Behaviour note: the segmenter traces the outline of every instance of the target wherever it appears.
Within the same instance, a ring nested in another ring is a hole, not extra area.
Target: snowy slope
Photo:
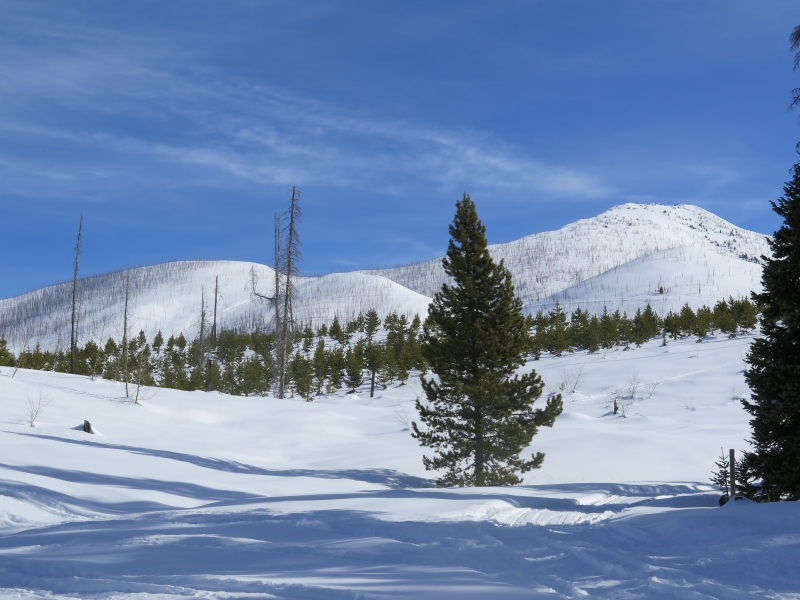
[[[711,251],[704,247],[685,246],[667,250],[663,250],[631,261],[555,293],[542,301],[529,304],[525,309],[534,312],[540,308],[548,312],[557,302],[568,312],[578,307],[596,314],[604,309],[625,311],[630,315],[650,304],[656,313],[663,316],[670,310],[678,312],[686,302],[695,310],[704,305],[711,307],[720,299],[748,297],[752,291],[761,291],[761,265]]]
[[[626,204],[610,209],[593,218],[579,220],[559,230],[534,234],[509,243],[492,245],[490,249],[495,260],[503,259],[513,275],[516,288],[525,305],[534,306],[560,291],[629,262],[670,249],[689,248],[735,260],[732,265],[757,261],[760,256],[769,254],[766,236],[740,228],[699,207],[688,205],[678,206]],[[447,278],[438,259],[393,269],[372,270],[368,273],[380,274],[424,295],[433,295]],[[697,273],[701,279],[706,275]]]
[[[640,350],[574,355],[531,363],[553,390],[565,382],[565,411],[552,429],[542,429],[530,449],[547,453],[543,468],[525,476],[525,485],[509,488],[433,489],[420,461],[423,452],[407,431],[420,382],[382,390],[371,401],[365,394],[317,398],[316,402],[233,397],[212,393],[159,390],[140,406],[129,403],[117,383],[61,374],[19,370],[14,380],[1,368],[0,473],[0,597],[33,598],[431,598],[634,597],[794,598],[800,586],[800,512],[796,503],[758,505],[742,502],[720,508],[707,480],[720,448],[745,449],[749,424],[737,398],[745,392],[741,358],[750,338],[647,344]],[[25,402],[41,395],[50,402],[33,429],[25,423]],[[626,417],[612,415],[611,396],[624,395]],[[75,428],[88,418],[100,433],[91,436]],[[662,382],[651,396],[646,383]],[[631,390],[634,375],[641,384]]]
[[[611,209],[596,217],[575,222],[559,230],[535,234],[510,243],[491,246],[495,259],[503,259],[512,272],[517,291],[529,311],[550,307],[557,301],[571,309],[577,306],[601,311],[604,305],[633,312],[650,301],[658,311],[679,308],[686,302],[695,307],[732,296],[739,297],[760,289],[758,257],[769,252],[765,236],[738,228],[699,207],[625,204]],[[203,292],[207,300],[207,315],[212,315],[215,277],[219,277],[221,295],[217,314],[223,327],[267,327],[273,314],[268,301],[252,297],[249,281],[250,268],[256,269],[261,293],[270,295],[274,281],[271,267],[245,262],[219,261],[185,261],[132,269],[85,279],[80,284],[80,339],[121,337],[125,277],[132,277],[132,331],[144,330],[150,338],[159,328],[165,335],[183,333],[193,338],[198,332]],[[425,316],[430,298],[446,279],[439,259],[399,268],[298,279],[295,313],[300,323],[329,324],[336,315],[345,320],[375,307],[382,317],[391,312]],[[4,332],[15,350],[38,343],[47,348],[65,347],[69,341],[70,284],[59,284],[0,302],[0,332]],[[667,294],[655,294],[662,282]]]
[[[130,332],[145,331],[149,339],[160,329],[166,336],[183,333],[190,339],[198,334],[203,294],[209,326],[213,318],[215,281],[219,279],[219,294],[217,311],[218,327],[236,327],[255,328],[268,326],[274,312],[269,301],[253,296],[250,271],[255,268],[258,293],[269,296],[274,285],[274,271],[270,267],[252,263],[228,261],[186,261],[131,269],[81,280],[79,297],[80,315],[79,338],[103,340],[110,336],[122,338],[125,280],[130,275]],[[425,316],[429,300],[383,277],[356,273],[344,273],[319,277],[297,278],[295,312],[299,321],[317,327],[324,322],[329,324],[336,315],[347,320],[374,307],[382,317],[391,312]],[[65,283],[35,291],[18,297],[0,301],[0,331],[5,332],[14,350],[39,343],[46,348],[61,348],[69,344],[71,284]]]

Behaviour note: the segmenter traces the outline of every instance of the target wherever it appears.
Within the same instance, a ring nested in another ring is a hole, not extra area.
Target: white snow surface
[[[738,398],[746,392],[742,358],[752,338],[647,343],[642,349],[542,358],[523,367],[538,370],[550,390],[564,389],[564,412],[552,429],[542,428],[528,451],[546,452],[543,468],[525,475],[524,485],[499,488],[437,489],[420,461],[424,452],[407,430],[420,389],[418,376],[368,397],[368,391],[304,401],[150,389],[140,406],[129,402],[120,383],[55,373],[0,369],[0,597],[19,598],[512,598],[800,598],[800,511],[797,503],[761,504],[742,501],[718,507],[718,493],[707,482],[721,448],[746,449],[750,427]],[[25,401],[41,396],[49,403],[32,428],[26,422]],[[612,415],[612,395],[624,396],[624,415]],[[85,418],[100,432],[95,435],[82,433]]]
[[[630,203],[611,208],[595,217],[576,221],[558,230],[532,234],[515,241],[489,246],[495,260],[502,259],[513,274],[516,290],[527,307],[532,307],[558,292],[634,260],[677,248],[692,248],[703,251],[706,256],[713,254],[736,260],[730,264],[758,261],[762,255],[769,255],[767,236],[740,228],[700,207],[689,205],[634,204]],[[379,269],[368,272],[385,276],[409,288],[429,296],[436,292],[447,278],[438,258],[424,263],[391,269]],[[701,281],[709,278],[705,269],[700,268],[696,274]],[[686,267],[696,269],[702,265],[690,262]],[[716,284],[709,281],[706,293]]]
[[[650,302],[659,313],[679,309],[686,301],[695,308],[732,296],[736,298],[761,289],[759,257],[769,253],[766,236],[740,228],[694,205],[676,206],[625,204],[551,232],[537,233],[515,241],[489,247],[494,257],[508,266],[526,310],[549,309],[557,301],[570,310],[578,306],[600,313],[605,304],[610,311],[618,309],[631,313]],[[269,301],[253,296],[249,273],[254,268],[258,277],[258,293],[271,296],[275,277],[272,268],[254,263],[227,261],[185,261],[125,270],[82,280],[79,287],[79,340],[121,338],[125,278],[131,276],[132,332],[144,330],[150,340],[159,329],[166,335],[183,333],[191,339],[199,333],[202,298],[205,293],[207,319],[212,321],[215,280],[219,276],[218,319],[222,327],[267,328],[273,313]],[[335,316],[345,321],[374,307],[382,318],[390,312],[425,317],[430,299],[446,280],[440,258],[404,267],[297,279],[295,313],[298,323],[330,324]],[[0,332],[5,334],[13,351],[38,343],[49,349],[66,347],[70,337],[71,283],[63,283],[0,301]]]
[[[142,329],[150,340],[160,330],[166,336],[184,334],[191,340],[200,333],[201,309],[205,305],[207,333],[213,324],[215,287],[218,280],[217,328],[269,328],[274,312],[270,300],[274,286],[274,269],[263,265],[233,261],[185,261],[136,268],[86,279],[80,283],[79,317],[79,340],[94,339],[103,343],[108,337],[122,338],[126,277],[130,276],[129,329],[134,335]],[[299,277],[295,280],[296,292],[294,312],[300,324],[310,323],[313,327],[332,322],[335,316],[347,321],[372,308],[376,309],[382,318],[392,311],[412,317],[416,314],[425,317],[430,299],[380,276],[357,273],[340,273],[317,277]],[[61,348],[70,344],[71,282],[52,286],[0,302],[0,330],[5,333],[14,352],[38,343],[44,348]],[[255,270],[257,295],[253,293],[250,271]]]
[[[611,311],[618,309],[632,316],[638,308],[644,310],[648,304],[662,317],[671,310],[677,313],[686,303],[696,310],[704,305],[713,308],[717,301],[732,298],[749,297],[752,291],[761,291],[762,266],[696,246],[684,246],[653,253],[631,261],[555,293],[544,300],[527,306],[527,311],[550,310],[557,303],[569,313],[577,307],[599,315],[606,306]]]

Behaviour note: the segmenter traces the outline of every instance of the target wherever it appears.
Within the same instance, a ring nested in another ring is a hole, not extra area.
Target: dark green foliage
[[[363,320],[363,330],[369,343],[371,343],[381,324],[381,321],[375,309],[370,309]]]
[[[350,389],[350,393],[355,393],[357,389],[361,384],[363,379],[364,359],[364,347],[363,340],[360,340],[355,346],[348,349],[345,355],[345,362],[346,384]]]
[[[330,394],[342,387],[343,374],[346,367],[346,361],[344,352],[342,348],[338,347],[330,351],[328,355],[328,364],[330,376],[329,383],[329,387],[326,391]]]
[[[714,305],[713,316],[714,327],[730,337],[735,337],[737,328],[736,322],[732,313],[730,304],[724,300],[720,300]]]
[[[695,321],[695,325],[694,329],[691,333],[697,337],[699,343],[710,332],[713,326],[713,314],[712,310],[705,306],[704,306],[697,310]],[[750,305],[749,301],[747,304]]]
[[[294,354],[289,364],[289,377],[294,387],[300,396],[307,401],[313,400],[313,367],[311,361],[302,353],[299,352]]]
[[[383,345],[370,342],[368,342],[365,347],[364,356],[364,363],[367,369],[370,373],[370,397],[374,397],[374,391],[376,375],[384,366],[384,362],[385,354]]]
[[[730,463],[729,456],[725,451],[721,449],[721,454],[715,465],[718,469],[713,472],[710,481],[713,485],[723,488],[726,494],[729,493],[730,473]]]
[[[605,306],[603,312],[599,320],[600,327],[599,332],[599,338],[600,346],[605,349],[611,349],[617,344],[618,336],[617,323],[613,315],[610,315]]]
[[[347,343],[349,339],[349,337],[344,331],[341,326],[339,321],[338,316],[335,316],[331,326],[328,332],[329,336],[340,344],[343,345]]]
[[[314,380],[316,394],[321,394],[323,386],[328,376],[329,366],[328,354],[325,349],[325,344],[323,339],[320,339],[317,344],[312,361],[312,365]]]
[[[4,335],[0,335],[0,366],[13,366],[15,361],[12,353],[8,350],[7,345],[7,341]]]
[[[745,455],[752,473],[762,480],[762,497],[766,499],[800,499],[800,162],[793,167],[793,178],[784,187],[784,196],[772,204],[773,210],[783,218],[783,224],[769,242],[772,253],[772,257],[762,257],[764,264],[762,278],[763,292],[752,296],[761,309],[761,337],[754,340],[747,358],[750,367],[744,375],[752,391],[752,401],[743,400],[743,405],[751,416],[753,452]]]
[[[518,474],[540,466],[545,456],[541,452],[526,460],[520,457],[540,426],[551,426],[562,409],[560,396],[550,398],[544,411],[531,408],[542,391],[542,380],[534,373],[515,375],[516,370],[524,363],[530,341],[520,299],[515,296],[510,273],[502,263],[495,264],[488,251],[484,228],[469,197],[465,194],[458,203],[455,219],[450,228],[451,239],[443,267],[454,283],[444,285],[434,297],[424,329],[422,351],[436,378],[421,378],[428,404],[416,401],[424,431],[413,422],[413,434],[422,445],[433,449],[436,456],[423,458],[426,469],[444,471],[439,482],[448,485],[507,485],[521,482]]]
[[[549,315],[549,325],[545,339],[546,345],[546,349],[552,354],[559,357],[570,349],[571,345],[570,334],[567,323],[567,316],[557,302],[553,310]]]
[[[675,340],[677,340],[682,335],[680,316],[675,314],[670,310],[663,321],[663,326],[665,337],[668,336]]]
[[[687,302],[682,308],[678,316],[679,330],[683,337],[687,332],[694,332],[697,328],[697,318],[695,313]]]
[[[315,337],[310,325],[306,325],[303,331],[302,336],[303,343],[302,344],[303,351],[307,356],[312,348],[313,342]]]

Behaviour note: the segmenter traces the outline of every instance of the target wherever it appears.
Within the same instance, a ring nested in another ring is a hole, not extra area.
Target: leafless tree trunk
[[[275,334],[275,375],[278,382],[278,398],[284,398],[283,379],[286,346],[284,336],[283,323],[281,317],[281,308],[282,304],[281,299],[281,267],[282,269],[281,260],[282,255],[281,240],[281,214],[277,211],[274,216],[274,294],[272,299],[274,328]]]
[[[130,273],[126,274],[124,302],[123,327],[122,350],[122,360],[125,385],[126,397],[129,397],[128,380],[128,314],[130,285]]]
[[[298,266],[301,259],[299,232],[297,228],[302,217],[299,205],[300,191],[293,187],[290,206],[284,215],[286,224],[282,232],[285,240],[285,248],[282,254],[282,261],[284,280],[284,286],[282,298],[283,304],[280,320],[281,339],[277,345],[279,356],[278,398],[283,398],[286,375],[287,359],[290,348],[291,336],[295,325],[293,313],[294,286],[293,279],[300,274]]]
[[[196,363],[198,367],[203,367],[203,358],[204,354],[203,350],[206,319],[205,298],[204,287],[201,292],[201,303],[200,326],[198,352],[196,359]]]
[[[39,415],[42,413],[49,403],[46,397],[43,397],[40,389],[38,396],[38,399],[32,399],[28,396],[26,403],[26,409],[29,425],[31,428],[35,427],[35,422]]]
[[[214,305],[213,322],[211,334],[212,341],[216,344],[217,336],[217,307],[219,291],[218,287],[218,276],[216,276],[215,279]]]
[[[79,258],[81,254],[82,232],[82,213],[80,218],[75,251],[72,292],[71,313],[71,333],[70,350],[71,354],[70,361],[70,373],[75,374],[75,366],[77,346],[77,317],[76,313],[77,293],[77,287],[79,268]]]
[[[17,373],[19,368],[23,367],[22,363],[26,352],[29,350],[30,342],[32,335],[31,326],[32,325],[28,324],[25,330],[24,336],[21,349],[18,354],[18,359],[15,363],[12,373],[11,378],[13,379]]]
[[[254,266],[251,270],[251,282],[252,294],[256,297],[271,301],[274,311],[273,316],[276,341],[275,355],[277,387],[277,398],[284,398],[286,390],[286,373],[292,333],[295,325],[293,314],[294,284],[292,279],[299,275],[298,265],[301,259],[299,234],[297,228],[302,216],[299,204],[300,192],[293,186],[290,207],[283,215],[276,213],[274,217],[274,290],[272,298],[257,292],[257,277]],[[281,242],[285,238],[285,245]]]

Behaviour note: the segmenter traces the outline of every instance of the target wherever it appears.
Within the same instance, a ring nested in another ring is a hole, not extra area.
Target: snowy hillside
[[[695,310],[704,305],[711,307],[720,299],[748,297],[752,291],[761,291],[761,265],[711,251],[707,247],[683,246],[650,254],[619,266],[560,291],[539,302],[530,303],[526,309],[534,312],[540,308],[548,312],[557,302],[568,312],[578,307],[593,313],[601,313],[604,307],[619,309],[633,315],[639,308],[643,309],[649,304],[661,316],[671,310],[677,313],[686,302]]]
[[[743,501],[717,507],[718,493],[706,483],[721,448],[745,449],[750,428],[738,398],[746,394],[741,362],[751,337],[731,339],[684,340],[661,347],[656,340],[638,350],[583,353],[531,362],[551,389],[564,388],[564,412],[552,429],[541,430],[528,451],[545,451],[544,467],[525,476],[525,485],[506,488],[443,489],[430,487],[432,474],[422,470],[422,450],[408,432],[420,381],[368,394],[320,396],[313,402],[158,389],[140,405],[133,405],[115,382],[48,372],[0,370],[0,597],[29,598],[383,598],[795,598],[798,587],[800,513],[797,503],[755,504]],[[48,403],[32,429],[27,422],[26,404],[41,397]],[[623,398],[625,416],[612,414],[611,397]],[[83,419],[90,420],[97,434],[82,433]]]
[[[650,302],[661,315],[688,302],[694,308],[733,296],[740,297],[760,289],[759,256],[769,253],[765,235],[740,229],[699,207],[625,204],[611,209],[596,217],[575,222],[559,230],[535,234],[510,243],[493,245],[490,251],[511,269],[517,291],[529,312],[552,306],[557,301],[569,309],[579,306],[600,312],[605,304],[611,310],[619,308],[631,313]],[[206,299],[207,314],[212,315],[215,278],[219,277],[218,319],[223,327],[267,327],[273,314],[268,301],[252,297],[249,272],[255,268],[261,294],[270,295],[274,280],[270,266],[228,261],[184,261],[126,270],[81,280],[79,339],[121,337],[125,277],[131,275],[133,331],[144,330],[150,339],[159,328],[165,335],[184,333],[191,338],[198,333],[203,293]],[[382,317],[391,312],[425,316],[430,298],[446,279],[439,258],[407,267],[302,278],[297,283],[298,296],[295,313],[301,323],[329,324],[336,315],[345,321],[374,307]],[[0,302],[0,328],[15,351],[39,343],[46,348],[64,347],[69,341],[70,284],[59,284]]]
[[[125,279],[130,275],[130,331],[144,330],[150,340],[159,329],[166,335],[184,333],[190,339],[198,335],[203,294],[209,323],[213,319],[214,293],[217,276],[219,281],[219,294],[217,311],[218,327],[262,328],[269,325],[273,312],[270,302],[253,296],[250,275],[251,268],[256,270],[258,293],[269,296],[274,285],[274,271],[270,267],[251,263],[227,261],[185,261],[131,269],[81,280],[79,291],[79,338],[104,340],[110,336],[118,339],[122,337]],[[429,299],[407,289],[383,277],[356,273],[344,273],[297,279],[295,311],[302,323],[310,323],[317,328],[322,322],[330,323],[335,315],[347,320],[374,307],[382,317],[391,312],[425,316]],[[69,344],[71,283],[63,283],[0,302],[0,332],[4,332],[15,350],[38,343],[47,348],[59,348]]]
[[[694,249],[684,271],[692,271],[693,279],[704,282],[706,297],[727,297],[724,291],[733,287],[715,280],[713,269],[694,259],[714,255],[729,259],[728,268],[750,273],[753,268],[741,263],[755,263],[761,255],[769,254],[765,235],[739,228],[700,207],[688,205],[677,206],[626,204],[609,209],[596,217],[577,221],[559,230],[534,234],[509,243],[492,245],[491,252],[496,261],[502,259],[513,274],[517,292],[530,310],[557,293],[629,262],[675,248]],[[382,275],[408,288],[429,296],[437,291],[446,278],[440,260],[435,260],[393,269],[372,270],[367,272]],[[606,289],[608,299],[619,297],[622,290]]]

